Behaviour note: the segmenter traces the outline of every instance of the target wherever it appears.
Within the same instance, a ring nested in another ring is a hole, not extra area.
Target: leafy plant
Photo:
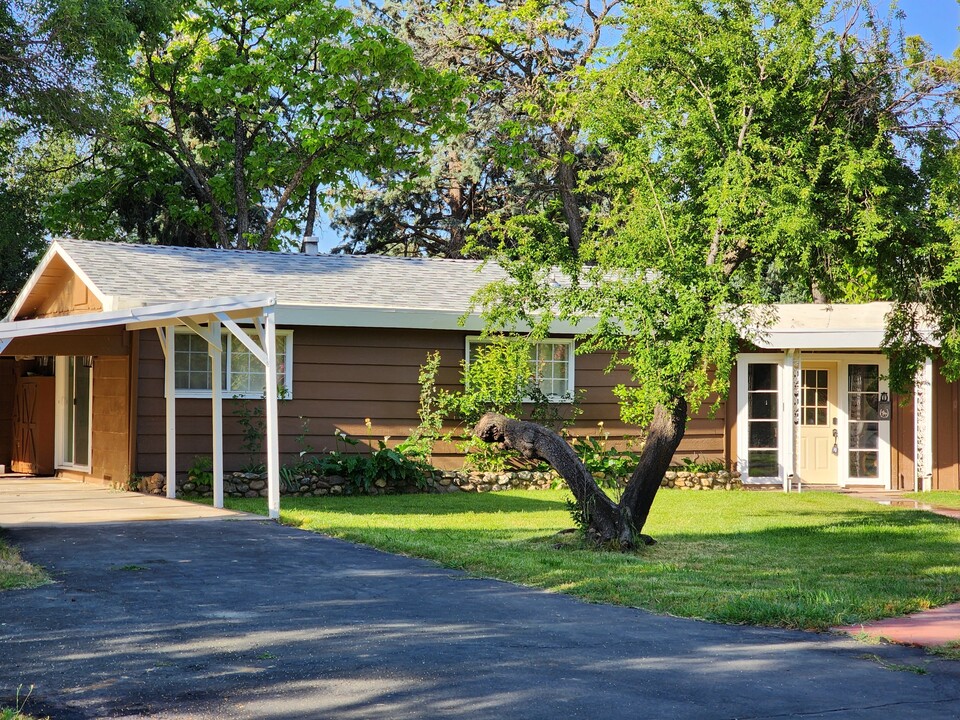
[[[188,478],[195,484],[201,486],[208,486],[212,485],[213,479],[213,461],[211,457],[207,456],[195,456],[193,460],[192,464],[188,470]]]
[[[598,437],[589,436],[581,437],[574,437],[571,442],[572,447],[586,467],[602,487],[613,488],[619,487],[629,478],[639,461],[639,454],[629,450],[620,450],[613,446],[608,446],[609,436],[607,432]]]
[[[688,457],[682,459],[682,465],[681,470],[693,473],[713,473],[722,471],[726,469],[724,463],[718,460],[700,461],[696,461]]]
[[[243,438],[240,445],[248,454],[247,472],[263,472],[263,441],[265,430],[265,421],[263,417],[264,410],[262,402],[252,403],[247,399],[235,395],[233,399],[239,401],[231,413],[237,417],[242,431]]]

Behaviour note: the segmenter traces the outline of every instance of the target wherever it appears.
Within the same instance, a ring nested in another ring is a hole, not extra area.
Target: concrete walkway
[[[26,476],[7,475],[0,477],[0,527],[8,528],[98,524],[151,520],[178,520],[211,518],[262,519],[257,516],[163,497],[114,490],[101,485],[57,478],[37,478]]]
[[[645,720],[805,718],[956,720],[960,706],[960,665],[903,646],[868,646],[840,636],[703,623],[620,607],[588,604],[569,597],[484,579],[272,523],[215,521],[154,522],[13,529],[6,534],[28,560],[46,566],[56,583],[32,590],[0,592],[0,705],[11,703],[18,686],[36,686],[25,710],[63,720],[90,718],[256,718],[260,720],[307,718],[422,718],[563,720]]]

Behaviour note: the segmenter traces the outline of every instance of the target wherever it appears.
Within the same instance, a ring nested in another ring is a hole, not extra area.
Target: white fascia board
[[[766,349],[833,350],[877,350],[881,348],[884,335],[883,330],[860,330],[826,331],[820,330],[812,331],[794,330],[792,331],[771,331],[761,332],[750,338],[758,347]]]
[[[479,314],[471,313],[465,316],[463,312],[438,310],[397,309],[327,306],[311,306],[279,305],[276,312],[278,326],[308,326],[451,330],[477,333],[483,331],[485,324]],[[587,332],[593,328],[594,322],[584,321],[576,324],[557,321],[551,325],[551,334],[577,334]],[[518,326],[512,329],[517,332],[529,331],[528,326]]]
[[[112,310],[112,299],[101,291],[82,270],[55,239],[49,247],[19,293],[7,314],[1,322],[9,322],[18,315],[28,297],[54,258],[59,256],[88,288],[100,302],[105,310]]]
[[[275,305],[276,299],[272,292],[252,295],[216,298],[204,300],[145,306],[120,310],[95,312],[29,320],[0,322],[0,342],[17,338],[123,325],[126,329],[138,329],[172,324],[182,317],[205,318],[219,312],[231,315],[249,316],[259,313],[263,308]]]

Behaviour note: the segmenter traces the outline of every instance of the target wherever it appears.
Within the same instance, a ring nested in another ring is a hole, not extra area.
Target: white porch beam
[[[256,344],[250,336],[240,328],[238,324],[224,314],[218,312],[217,317],[223,324],[233,335],[239,341],[266,367],[268,360],[267,355],[263,348]]]
[[[176,497],[176,417],[175,394],[175,349],[174,345],[175,335],[172,325],[166,329],[164,334],[165,360],[164,383],[165,389],[166,413],[166,496],[171,499]]]
[[[264,308],[265,332],[264,343],[267,355],[267,362],[265,368],[266,436],[267,452],[268,498],[269,517],[273,519],[279,518],[279,458],[278,435],[278,391],[276,377],[277,360],[276,351],[276,317],[274,307]]]
[[[914,396],[914,437],[915,459],[915,489],[923,491],[932,490],[933,448],[933,364],[931,358],[927,358],[919,372],[915,381]]]
[[[212,321],[209,327],[209,354],[211,362],[212,431],[213,455],[212,469],[213,473],[213,503],[215,508],[223,508],[224,502],[223,473],[223,413],[222,390],[222,372],[221,368],[222,352],[220,325],[219,321]],[[210,341],[215,338],[215,342]]]

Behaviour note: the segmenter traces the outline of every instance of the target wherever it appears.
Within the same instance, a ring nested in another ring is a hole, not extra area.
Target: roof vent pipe
[[[302,241],[300,251],[303,254],[313,256],[318,255],[318,236],[305,236]]]

